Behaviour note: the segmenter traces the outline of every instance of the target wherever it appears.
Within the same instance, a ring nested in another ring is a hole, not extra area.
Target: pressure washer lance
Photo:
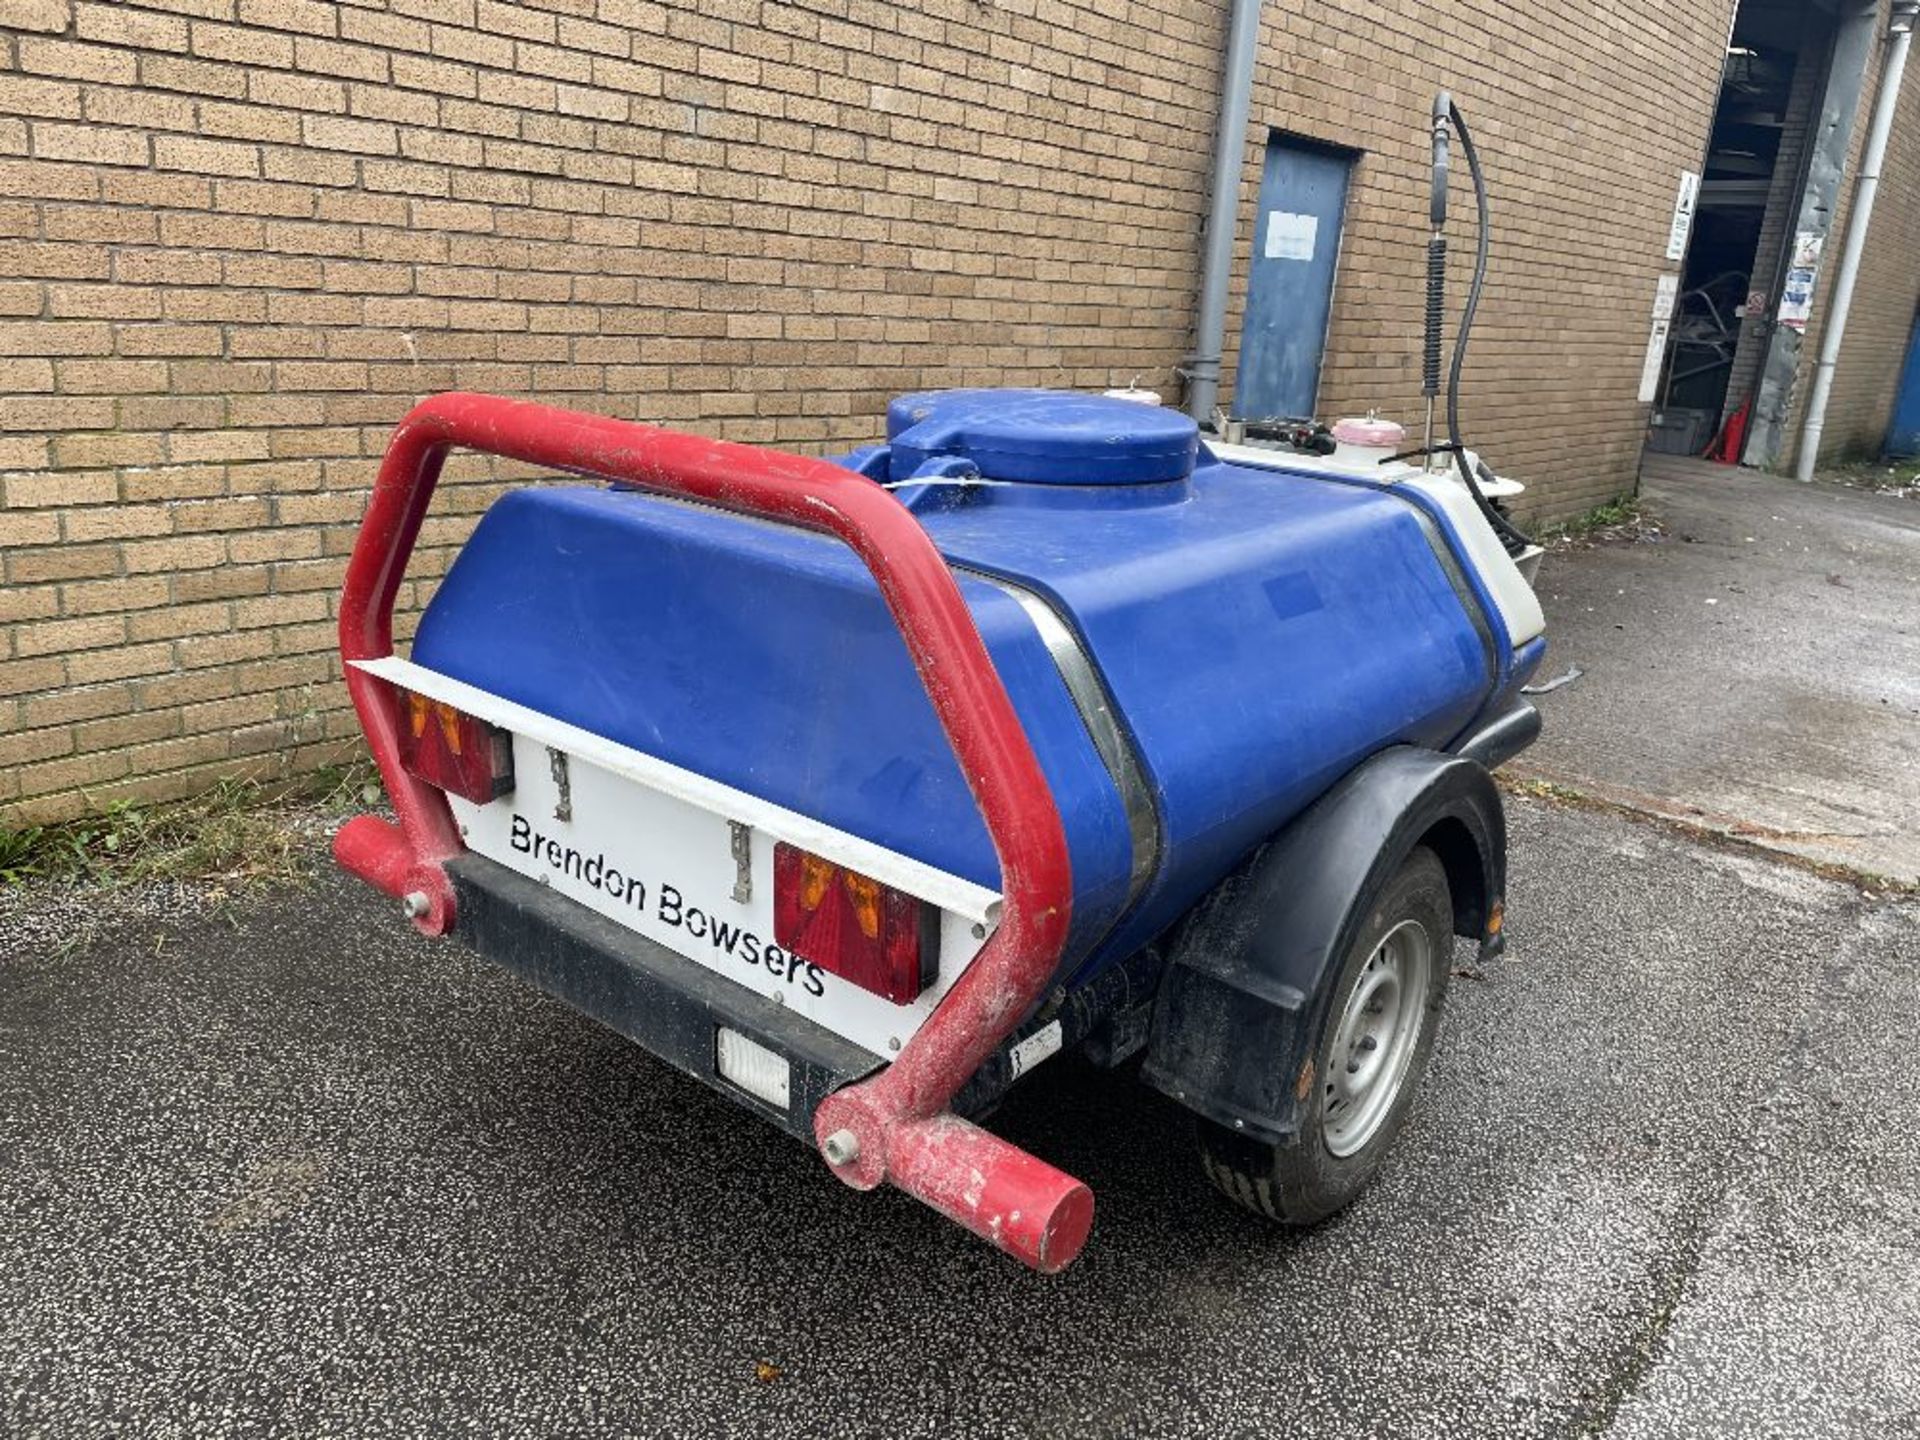
[[[1515,556],[1535,543],[1487,499],[1479,481],[1492,473],[1468,461],[1459,425],[1459,395],[1465,355],[1484,286],[1490,250],[1489,206],[1485,179],[1469,127],[1448,91],[1435,96],[1432,115],[1433,173],[1430,213],[1433,229],[1429,243],[1423,379],[1426,408],[1424,463],[1431,473],[1440,457],[1449,456],[1480,511]],[[1472,279],[1453,347],[1446,385],[1446,443],[1434,443],[1435,401],[1439,393],[1445,299],[1446,225],[1450,134],[1456,134],[1473,183],[1477,220],[1476,253]]]
[[[1447,249],[1445,230],[1448,203],[1449,151],[1448,111],[1452,105],[1448,92],[1442,91],[1435,97],[1431,127],[1433,168],[1430,208],[1431,232],[1428,248],[1423,365],[1423,394],[1425,399],[1424,464],[1429,473],[1436,468],[1434,451],[1436,402],[1440,391]]]

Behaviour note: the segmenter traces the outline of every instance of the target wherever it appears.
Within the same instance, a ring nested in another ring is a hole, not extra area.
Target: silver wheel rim
[[[1424,1022],[1431,983],[1432,943],[1423,925],[1408,919],[1391,930],[1373,950],[1352,990],[1335,1029],[1324,1085],[1323,1134],[1327,1150],[1336,1157],[1350,1157],[1370,1143],[1392,1112],[1410,1069]]]

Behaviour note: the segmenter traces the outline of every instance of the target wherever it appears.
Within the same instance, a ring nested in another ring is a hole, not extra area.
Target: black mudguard
[[[1419,843],[1434,848],[1448,873],[1456,933],[1480,941],[1483,955],[1499,952],[1496,917],[1504,891],[1506,839],[1503,804],[1486,768],[1474,759],[1400,746],[1377,754],[1347,775],[1208,895],[1181,924],[1155,1008],[1144,1079],[1196,1113],[1268,1142],[1287,1142],[1299,1133],[1304,1102],[1312,1087],[1310,1064],[1342,955],[1378,891]]]

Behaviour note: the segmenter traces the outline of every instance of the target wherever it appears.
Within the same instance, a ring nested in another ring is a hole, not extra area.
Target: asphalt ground
[[[1538,577],[1551,646],[1542,680],[1582,668],[1581,679],[1539,699],[1546,730],[1518,767],[1633,806],[1668,814],[1817,860],[1920,883],[1920,565],[1920,498],[1815,484],[1692,460],[1650,455],[1642,478],[1646,505],[1656,524],[1639,544],[1607,544],[1548,555]]]
[[[1894,1436],[1920,1431],[1920,909],[1610,815],[1515,802],[1509,956],[1482,969],[1464,950],[1426,1088],[1392,1164],[1358,1206],[1311,1233],[1280,1232],[1230,1207],[1200,1183],[1182,1113],[1135,1082],[1063,1059],[1039,1069],[994,1125],[1091,1184],[1101,1209],[1085,1259],[1064,1277],[1037,1278],[898,1194],[855,1195],[765,1124],[451,944],[415,938],[387,901],[330,872],[306,888],[224,900],[173,890],[0,892],[0,1432],[12,1436],[1236,1436]]]

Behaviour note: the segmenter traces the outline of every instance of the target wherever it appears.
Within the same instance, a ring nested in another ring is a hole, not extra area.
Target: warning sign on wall
[[[1820,257],[1824,246],[1824,235],[1802,231],[1796,236],[1791,266],[1785,280],[1778,315],[1780,325],[1804,334],[1810,317]]]
[[[1700,177],[1696,172],[1682,172],[1665,256],[1669,260],[1679,260],[1685,255],[1691,234],[1699,197]]]
[[[1666,356],[1678,291],[1679,276],[1669,273],[1660,276],[1657,282],[1653,310],[1653,323],[1645,359],[1638,398],[1641,403],[1650,403],[1657,398],[1659,382]]]

